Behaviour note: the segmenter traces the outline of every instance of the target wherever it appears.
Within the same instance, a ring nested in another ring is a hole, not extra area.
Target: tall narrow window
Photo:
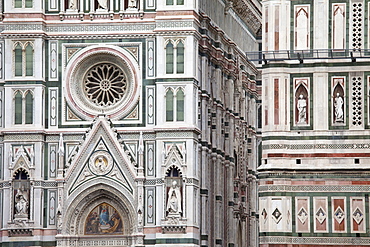
[[[177,46],[177,73],[184,73],[184,45],[182,41],[180,41]]]
[[[22,111],[23,113],[22,95],[20,91],[16,91],[18,92],[15,94],[14,104],[15,108],[15,118],[14,123],[17,124],[22,124]]]
[[[26,47],[25,51],[26,67],[26,76],[33,76],[33,48],[31,44],[28,44]]]
[[[169,74],[173,73],[174,71],[173,64],[174,52],[174,48],[172,42],[169,42],[166,46],[166,73]]]
[[[15,76],[22,76],[22,47],[20,43],[18,43],[15,48],[14,52],[15,60]]]
[[[25,115],[25,123],[28,124],[32,124],[33,122],[33,96],[31,92],[27,92],[25,99],[25,110],[26,108]]]
[[[179,89],[176,95],[176,120],[179,121],[184,121],[184,93],[182,89]]]
[[[173,98],[174,94],[173,94],[172,90],[168,90],[166,94],[166,121],[173,121],[173,110],[174,106],[173,103]]]

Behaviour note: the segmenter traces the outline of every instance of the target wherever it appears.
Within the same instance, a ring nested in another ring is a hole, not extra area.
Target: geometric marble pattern
[[[277,225],[279,222],[282,218],[282,213],[278,210],[280,209],[276,208],[275,209],[272,214],[273,217],[272,217],[276,223]]]
[[[339,206],[338,206],[334,213],[334,219],[340,224],[343,220],[345,217],[344,218],[344,213],[343,209]]]
[[[363,219],[364,219],[364,215],[358,207],[357,206],[352,215],[352,216],[354,220],[355,220],[357,224],[360,224]]]
[[[322,207],[320,207],[317,211],[315,215],[316,219],[318,220],[320,224],[324,224],[323,223],[325,220],[327,216],[326,213]]]
[[[302,222],[300,223],[304,224],[308,218],[308,214],[306,210],[302,207],[299,211],[298,214],[298,219]]]

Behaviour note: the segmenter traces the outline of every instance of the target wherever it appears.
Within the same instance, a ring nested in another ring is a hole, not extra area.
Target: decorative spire
[[[58,154],[61,156],[65,155],[64,154],[64,148],[63,137],[62,133],[60,133],[59,144]]]
[[[143,154],[144,150],[144,145],[142,132],[140,132],[139,143],[138,152],[139,154]]]

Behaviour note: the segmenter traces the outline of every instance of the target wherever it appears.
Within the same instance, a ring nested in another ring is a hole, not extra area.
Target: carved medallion
[[[92,172],[96,175],[105,175],[109,173],[112,169],[113,165],[113,160],[111,156],[108,152],[104,151],[98,151],[94,153],[93,154],[89,160],[89,167]]]

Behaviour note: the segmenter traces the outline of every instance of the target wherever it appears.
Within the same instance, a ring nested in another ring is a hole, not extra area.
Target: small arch
[[[174,94],[172,89],[168,89],[165,95],[166,101],[166,121],[173,121],[174,119],[173,113],[174,109]]]
[[[166,53],[166,74],[172,74],[174,71],[174,46],[172,41],[168,41],[165,47]]]
[[[34,104],[34,100],[32,91],[28,90],[27,90],[25,94],[25,124],[33,124],[33,120]]]
[[[183,40],[179,40],[176,47],[177,51],[176,52],[176,72],[179,73],[184,73],[184,44]]]
[[[34,68],[33,63],[34,65],[34,51],[32,43],[28,42],[25,45],[25,68],[26,76],[33,76],[33,72]]]
[[[183,88],[179,88],[177,91],[176,96],[176,120],[179,121],[184,121],[184,93]]]
[[[23,48],[21,43],[17,41],[14,47],[14,70],[15,76],[22,76],[23,74],[23,65],[22,67],[23,61]]]
[[[166,171],[166,177],[182,177],[182,173],[181,169],[174,164],[173,164],[169,166]]]
[[[95,181],[82,188],[79,193],[67,198],[67,208],[64,208],[62,214],[64,214],[63,228],[62,231],[63,235],[85,235],[86,231],[86,223],[88,222],[90,213],[96,208],[103,204],[108,204],[115,209],[123,223],[121,235],[129,236],[133,233],[134,229],[136,214],[134,207],[134,198],[123,190],[125,189],[116,184],[110,185],[103,181],[99,182]],[[108,235],[115,234],[114,232],[104,232]]]
[[[14,113],[15,111],[14,116],[14,124],[22,124],[23,108],[23,96],[21,91],[19,90],[17,90],[14,95]]]

